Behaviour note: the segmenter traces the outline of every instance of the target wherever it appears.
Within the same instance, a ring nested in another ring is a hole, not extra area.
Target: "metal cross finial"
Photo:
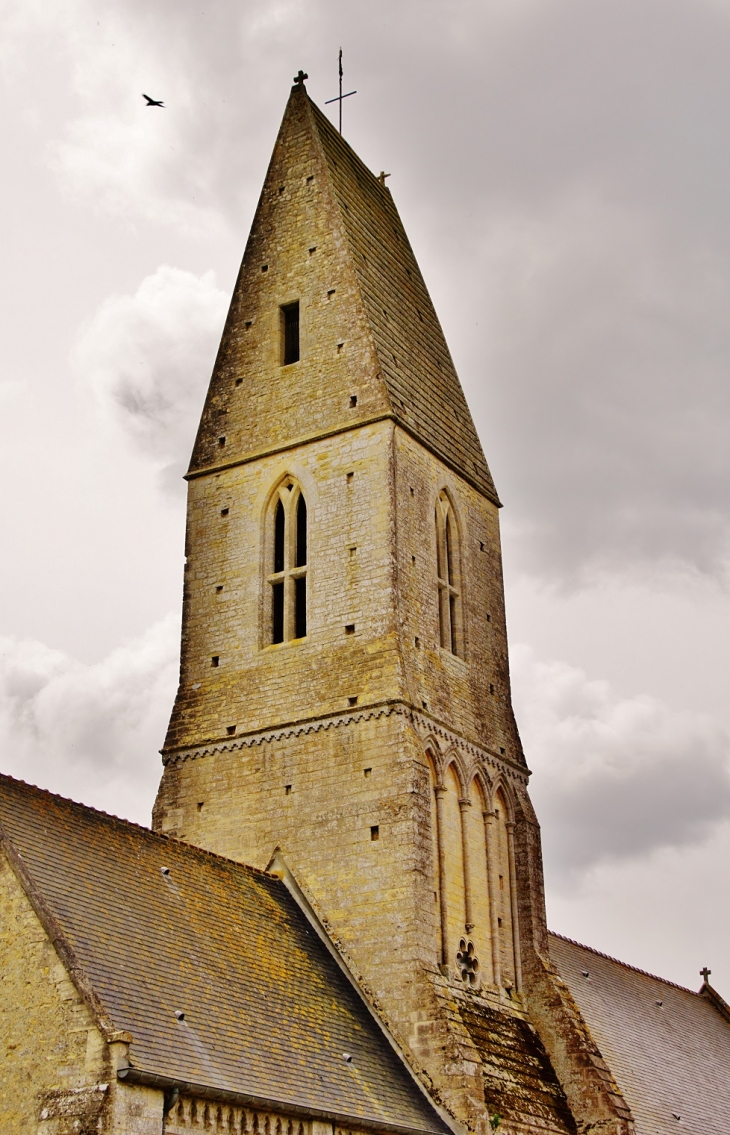
[[[300,69],[297,76],[292,81],[298,86],[303,86],[304,81],[308,79],[308,74],[304,72]]]
[[[325,101],[325,105],[337,102],[339,103],[339,131],[342,135],[342,100],[357,93],[357,91],[351,91],[344,95],[342,92],[343,70],[342,63],[342,50],[340,47],[339,54],[339,95],[335,98]]]
[[[705,966],[699,971],[701,976],[703,976],[705,984],[708,984],[708,978],[712,971]]]

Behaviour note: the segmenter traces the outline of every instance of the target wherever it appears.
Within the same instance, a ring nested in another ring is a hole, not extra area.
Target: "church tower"
[[[208,392],[190,467],[180,684],[163,753],[164,772],[153,816],[156,830],[264,869],[276,853],[291,871],[438,1099],[472,1130],[569,1132],[588,1097],[606,1132],[622,1131],[597,1085],[596,1063],[547,957],[539,831],[527,794],[528,773],[511,707],[496,491],[441,328],[389,190],[369,171],[309,98],[300,79],[292,90],[254,219]],[[581,1064],[580,1090],[571,1088]]]

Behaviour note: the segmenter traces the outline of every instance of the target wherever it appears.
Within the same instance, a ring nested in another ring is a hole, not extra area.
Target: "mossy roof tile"
[[[130,1060],[141,1071],[268,1100],[272,1106],[306,1108],[393,1130],[402,1128],[441,1134],[448,1130],[371,1014],[282,881],[272,876],[0,775],[0,830],[35,896],[51,916],[113,1027],[131,1033]]]

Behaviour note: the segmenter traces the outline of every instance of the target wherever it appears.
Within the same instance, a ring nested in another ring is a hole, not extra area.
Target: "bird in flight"
[[[142,97],[146,98],[146,105],[149,107],[159,107],[164,108],[164,102],[152,99],[151,97],[143,93]]]

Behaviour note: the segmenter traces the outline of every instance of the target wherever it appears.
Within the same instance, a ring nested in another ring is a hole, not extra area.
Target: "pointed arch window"
[[[460,557],[458,529],[452,504],[446,492],[441,492],[437,500],[435,517],[436,527],[438,592],[440,643],[441,647],[455,655],[463,657],[463,618],[460,573]]]
[[[307,590],[308,526],[306,501],[299,486],[288,477],[278,488],[271,503],[270,516],[269,569],[267,576],[270,615],[269,642],[273,644],[304,638],[307,634]]]

